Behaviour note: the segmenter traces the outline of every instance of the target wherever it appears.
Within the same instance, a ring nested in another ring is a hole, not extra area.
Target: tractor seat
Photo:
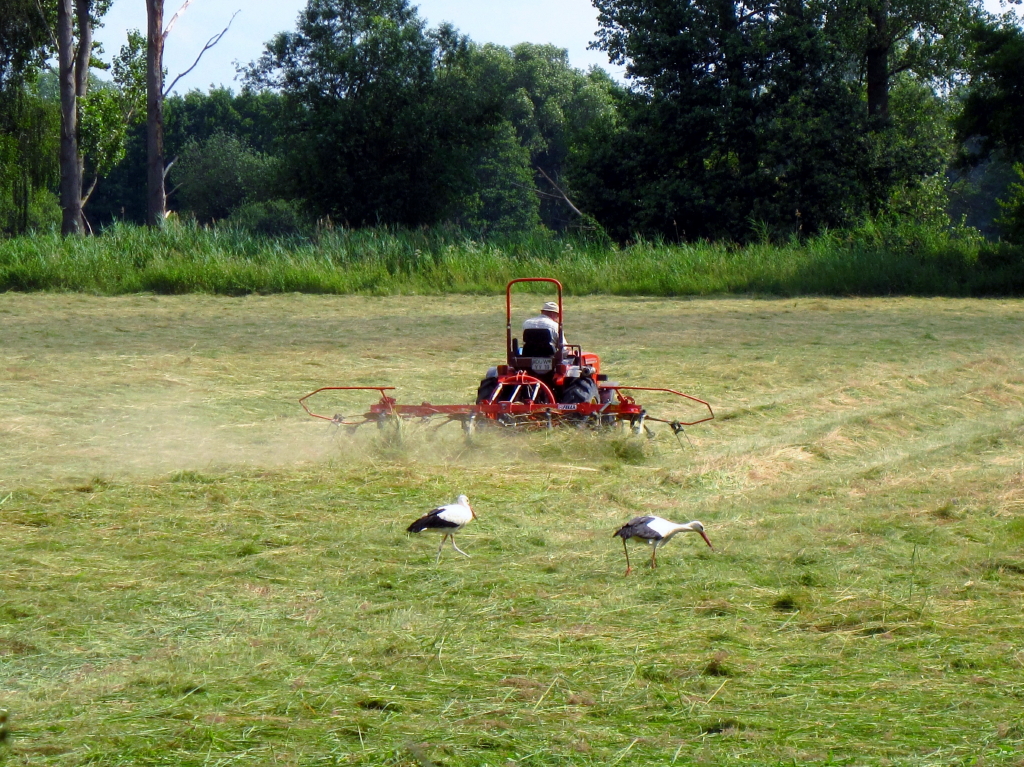
[[[553,332],[547,328],[529,328],[523,330],[523,344],[521,356],[526,357],[554,357],[556,353],[556,346]]]

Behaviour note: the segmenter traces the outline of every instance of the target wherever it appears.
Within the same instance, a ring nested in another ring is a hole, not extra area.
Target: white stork
[[[632,539],[646,542],[652,546],[651,568],[656,568],[656,553],[659,546],[663,546],[675,535],[682,532],[698,532],[710,548],[715,550],[705,533],[703,524],[697,520],[684,524],[678,524],[656,516],[644,516],[633,518],[614,533],[613,537],[617,536],[622,538],[624,550],[627,562],[627,569],[625,575],[629,575],[631,571],[626,541]]]
[[[432,510],[412,523],[406,530],[411,533],[417,533],[427,530],[443,533],[438,550],[436,562],[439,562],[443,546],[446,539],[450,538],[454,549],[468,558],[470,555],[458,548],[454,540],[454,534],[477,516],[470,507],[467,495],[459,495],[455,503],[441,506]]]

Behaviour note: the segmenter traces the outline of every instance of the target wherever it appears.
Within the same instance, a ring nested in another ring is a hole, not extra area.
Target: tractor
[[[393,419],[441,419],[458,422],[470,436],[479,426],[491,425],[511,429],[550,429],[560,426],[609,429],[628,426],[634,434],[651,433],[647,422],[660,422],[668,425],[677,437],[686,427],[713,420],[714,413],[709,403],[674,389],[628,386],[607,381],[598,354],[583,351],[580,346],[563,342],[562,285],[557,279],[542,277],[512,279],[506,286],[506,326],[505,363],[491,368],[479,385],[475,405],[400,405],[389,393],[394,386],[323,386],[298,401],[310,416],[354,428],[373,422],[382,428]],[[553,328],[531,327],[523,330],[522,342],[513,335],[512,298],[514,286],[525,283],[548,283],[556,289],[558,312],[557,333]],[[313,412],[307,403],[313,396],[326,391],[378,391],[381,398],[364,413],[349,417],[338,414],[330,416]],[[670,399],[679,398],[704,411],[690,420],[653,416],[633,398],[640,392],[655,393]]]

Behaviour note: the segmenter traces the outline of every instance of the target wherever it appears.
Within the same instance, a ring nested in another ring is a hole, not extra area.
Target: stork
[[[664,545],[677,534],[683,532],[698,532],[710,548],[715,550],[705,533],[703,524],[697,520],[684,524],[678,524],[656,516],[644,516],[633,518],[614,533],[613,537],[617,536],[622,538],[627,564],[627,569],[625,575],[629,575],[631,571],[626,541],[630,539],[645,541],[652,546],[651,568],[656,568],[656,554],[658,547]]]
[[[454,504],[449,504],[433,509],[412,523],[406,530],[411,533],[417,533],[427,530],[435,531],[443,533],[439,547],[435,564],[439,562],[445,540],[450,538],[453,548],[466,557],[471,557],[456,545],[454,539],[454,534],[477,516],[470,507],[467,495],[459,495]]]

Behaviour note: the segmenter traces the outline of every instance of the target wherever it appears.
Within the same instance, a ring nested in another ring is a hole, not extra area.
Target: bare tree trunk
[[[872,41],[866,52],[866,70],[868,113],[869,117],[887,118],[889,113],[889,57],[892,46],[889,31],[889,0],[877,0],[877,4],[871,7],[868,14],[874,28],[872,32]]]
[[[147,205],[147,225],[151,227],[161,226],[165,215],[166,199],[164,180],[163,114],[163,72],[162,59],[164,42],[163,17],[164,0],[146,0],[148,20],[147,65],[147,180],[148,184]]]
[[[889,111],[889,88],[888,61],[889,51],[888,47],[868,49],[866,66],[868,111],[870,117],[887,118]]]
[[[78,46],[75,61],[75,80],[76,94],[78,98],[84,98],[87,92],[90,65],[93,42],[93,32],[90,15],[93,0],[76,0],[76,15],[78,27]]]
[[[743,42],[746,34],[742,28],[743,9],[736,0],[719,0],[718,14],[720,31],[719,47],[724,59],[724,69],[728,84],[724,90],[724,95],[731,113],[728,127],[730,147],[738,159],[741,174],[756,173],[759,155],[755,124],[757,120],[756,100],[754,96],[754,88],[747,73],[749,55]]]
[[[82,169],[78,146],[78,129],[77,82],[76,64],[79,58],[76,54],[74,46],[74,9],[73,0],[58,0],[57,36],[58,41],[59,83],[61,111],[60,170],[60,202],[62,210],[62,234],[81,234],[84,227],[81,201],[82,179]]]
[[[164,0],[146,0],[148,21],[147,64],[147,225],[154,228],[162,225],[166,215],[166,201],[165,178],[170,166],[165,166],[163,105],[165,92],[171,91],[178,80],[194,68],[207,50],[219,43],[230,27],[231,23],[219,33],[210,38],[191,67],[172,81],[171,86],[165,91],[162,59],[165,41],[173,26],[194,0],[186,0],[163,28]]]
[[[76,12],[78,27],[78,47],[75,59],[75,78],[76,102],[80,104],[88,92],[91,57],[93,45],[93,30],[91,16],[93,0],[76,0]],[[92,229],[84,212],[84,208],[92,191],[83,194],[84,178],[84,158],[81,153],[79,145],[77,171],[79,191],[79,208],[84,232],[92,233]]]

